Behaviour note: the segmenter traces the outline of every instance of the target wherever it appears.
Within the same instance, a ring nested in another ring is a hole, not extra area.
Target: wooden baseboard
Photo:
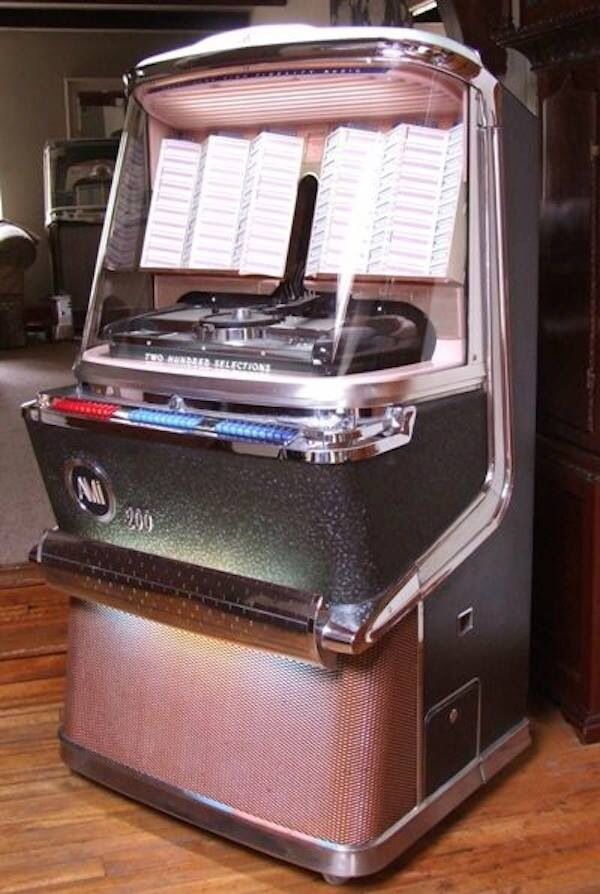
[[[68,597],[46,584],[37,568],[33,565],[0,566],[0,661],[13,661],[24,658],[65,655],[67,644]]]
[[[587,711],[583,708],[579,706],[575,707],[570,705],[560,704],[560,708],[566,720],[573,726],[578,737],[583,745],[600,743],[600,716],[597,712]]]
[[[0,590],[11,587],[19,587],[32,585],[42,583],[44,579],[38,566],[31,562],[19,564],[0,565]]]

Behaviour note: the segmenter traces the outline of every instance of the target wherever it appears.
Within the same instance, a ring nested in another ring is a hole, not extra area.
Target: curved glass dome
[[[391,52],[394,45],[375,43],[371,55],[352,51],[346,44],[323,43],[318,57],[301,45],[294,58],[236,64],[234,53],[225,65],[222,52],[198,61],[198,44],[192,61],[159,57],[140,67],[131,99],[116,183],[98,268],[82,358],[107,377],[110,368],[206,377],[209,397],[217,379],[227,383],[269,380],[278,383],[279,402],[287,385],[296,393],[305,386],[319,404],[319,380],[330,403],[340,403],[330,379],[347,379],[371,389],[379,383],[420,373],[448,371],[482,359],[476,347],[469,351],[467,281],[474,299],[479,285],[469,275],[469,172],[476,89],[442,62],[434,64],[417,49],[440,50],[421,35],[403,31],[413,52]],[[474,67],[468,51],[463,61]]]

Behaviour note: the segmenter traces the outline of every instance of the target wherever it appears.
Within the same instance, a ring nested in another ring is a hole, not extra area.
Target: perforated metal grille
[[[316,595],[155,555],[100,542],[85,540],[57,531],[47,532],[40,547],[41,559],[50,582],[82,599],[100,603],[153,620],[209,635],[279,651],[306,659],[317,658],[311,630],[318,599]]]
[[[71,613],[69,682],[64,731],[71,740],[108,758],[180,788],[189,790],[261,819],[310,835],[340,843],[360,844],[380,834],[416,803],[418,652],[416,615],[409,615],[379,646],[356,658],[344,658],[337,670],[326,670],[298,661],[191,633],[106,608],[74,601]]]

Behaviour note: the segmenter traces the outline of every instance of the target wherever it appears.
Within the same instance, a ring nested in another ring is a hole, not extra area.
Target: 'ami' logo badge
[[[69,492],[76,503],[82,510],[91,514],[99,521],[108,522],[114,517],[116,505],[114,492],[107,476],[98,466],[81,459],[68,461],[65,470],[66,481]]]

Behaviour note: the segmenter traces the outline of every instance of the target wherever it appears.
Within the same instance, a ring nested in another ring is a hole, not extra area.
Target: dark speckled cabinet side
[[[506,177],[507,250],[510,302],[511,367],[513,373],[515,477],[512,498],[504,520],[497,531],[425,602],[425,655],[424,710],[434,716],[435,706],[445,704],[447,718],[454,707],[462,718],[462,706],[451,701],[453,692],[459,700],[465,687],[477,680],[480,687],[480,723],[472,725],[472,736],[463,738],[465,764],[471,757],[476,735],[482,751],[525,717],[529,651],[536,373],[535,336],[537,321],[537,195],[538,137],[536,120],[511,94],[504,92],[503,152]],[[426,780],[427,790],[450,777],[455,770],[456,754],[452,748],[438,749],[439,760],[434,779]],[[471,610],[472,629],[463,631],[459,616]],[[446,760],[446,775],[438,764]],[[449,743],[453,734],[448,725]]]

